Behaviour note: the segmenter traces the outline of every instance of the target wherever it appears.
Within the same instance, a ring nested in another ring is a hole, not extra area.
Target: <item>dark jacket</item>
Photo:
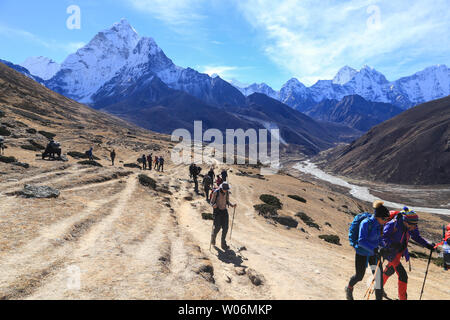
[[[411,231],[406,228],[403,222],[403,215],[398,213],[397,217],[392,220],[385,225],[383,231],[382,242],[382,246],[386,248],[388,252],[385,258],[391,261],[394,259],[397,254],[401,253],[405,257],[406,261],[409,261],[410,256],[407,248],[410,237],[424,247],[429,245],[429,242],[421,236],[418,228]]]

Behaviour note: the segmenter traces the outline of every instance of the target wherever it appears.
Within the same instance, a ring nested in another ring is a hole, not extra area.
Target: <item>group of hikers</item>
[[[353,290],[355,285],[363,279],[368,264],[370,265],[374,278],[375,287],[374,291],[376,300],[382,300],[383,297],[387,298],[383,288],[389,278],[396,272],[398,279],[398,296],[400,300],[407,300],[407,291],[408,275],[401,261],[403,256],[407,262],[411,259],[408,249],[409,240],[412,239],[420,245],[430,250],[430,258],[432,253],[438,245],[424,239],[420,234],[418,226],[419,218],[417,213],[405,206],[402,211],[389,211],[384,205],[383,201],[374,201],[373,206],[374,210],[373,214],[367,213],[360,214],[355,217],[349,229],[349,240],[351,245],[355,250],[355,273],[351,278],[345,290],[347,300],[353,300]],[[382,269],[384,260],[389,261],[384,269]],[[446,229],[450,231],[450,224]],[[448,259],[448,254],[444,259]]]
[[[164,165],[165,159],[161,156],[155,156],[153,160],[153,154],[151,154],[147,156],[145,154],[140,158],[140,162],[142,163],[142,170],[152,170],[152,166],[155,170],[162,172],[164,172]]]
[[[211,235],[211,245],[215,246],[217,234],[222,230],[221,239],[221,247],[224,251],[230,249],[226,241],[229,225],[229,218],[228,207],[236,208],[238,204],[232,204],[230,201],[230,186],[228,182],[228,173],[226,169],[223,169],[220,174],[216,175],[212,166],[207,174],[203,176],[203,180],[202,183],[205,194],[206,200],[213,208],[213,227]],[[189,172],[190,178],[192,178],[194,182],[194,190],[197,194],[199,193],[198,186],[198,177],[202,169],[194,163],[189,166]],[[214,186],[214,178],[215,182],[216,186]],[[210,196],[210,191],[212,192]]]

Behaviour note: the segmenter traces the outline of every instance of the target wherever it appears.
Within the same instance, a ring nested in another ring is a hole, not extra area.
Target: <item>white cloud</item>
[[[321,1],[303,0],[287,0],[280,3],[270,0],[253,0],[241,1],[235,0],[236,5],[246,19],[256,31],[261,31],[264,42],[264,51],[274,62],[307,84],[312,84],[319,79],[331,79],[341,66],[348,65],[359,67],[364,64],[379,63],[394,57],[401,61],[400,53],[405,56],[414,55],[419,58],[432,50],[437,50],[443,53],[448,52],[450,48],[448,33],[450,29],[450,13],[447,0],[437,0],[432,2],[399,0],[395,1],[382,0],[378,1],[360,0],[340,2],[328,0]]]
[[[229,79],[235,76],[234,70],[235,72],[238,68],[234,66],[223,66],[211,65],[207,65],[205,66],[200,66],[199,68],[200,72],[205,73],[211,76],[215,74],[220,76],[223,79]]]
[[[63,50],[67,53],[72,53],[76,52],[80,48],[86,44],[83,42],[75,42],[63,43],[57,42],[53,40],[46,40],[28,31],[15,28],[11,28],[6,26],[0,25],[0,34],[4,36],[11,37],[20,38],[26,41],[32,42],[48,49]]]

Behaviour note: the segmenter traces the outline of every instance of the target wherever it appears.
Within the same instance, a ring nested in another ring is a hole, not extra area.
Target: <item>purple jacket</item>
[[[388,253],[386,257],[389,261],[392,261],[398,253],[403,252],[403,256],[405,257],[406,261],[409,261],[410,256],[407,248],[410,237],[424,247],[430,243],[422,237],[419,232],[418,228],[410,231],[404,226],[403,221],[403,214],[398,214],[396,218],[385,224],[383,231],[383,235],[381,240],[382,246],[388,249]],[[402,247],[402,243],[404,244]]]

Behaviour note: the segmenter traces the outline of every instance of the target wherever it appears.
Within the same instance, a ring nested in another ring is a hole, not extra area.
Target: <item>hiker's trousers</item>
[[[360,255],[356,253],[355,256],[355,269],[356,273],[352,277],[349,282],[349,287],[353,288],[355,284],[363,280],[368,264],[370,265],[373,274],[375,274],[378,261],[375,255],[369,257]],[[377,300],[382,300],[383,287],[382,274],[383,274],[381,262],[377,274],[375,281],[375,295]]]
[[[397,254],[393,260],[389,263],[384,271],[383,278],[383,284],[385,284],[389,277],[396,273],[398,277],[398,295],[400,300],[407,300],[407,288],[408,276],[406,271],[400,261],[403,255],[403,252]]]
[[[214,227],[212,237],[215,241],[217,235],[220,230],[221,228],[222,230],[221,241],[221,245],[226,243],[226,236],[228,231],[229,225],[229,216],[228,211],[227,209],[223,210],[218,209],[214,209]]]

